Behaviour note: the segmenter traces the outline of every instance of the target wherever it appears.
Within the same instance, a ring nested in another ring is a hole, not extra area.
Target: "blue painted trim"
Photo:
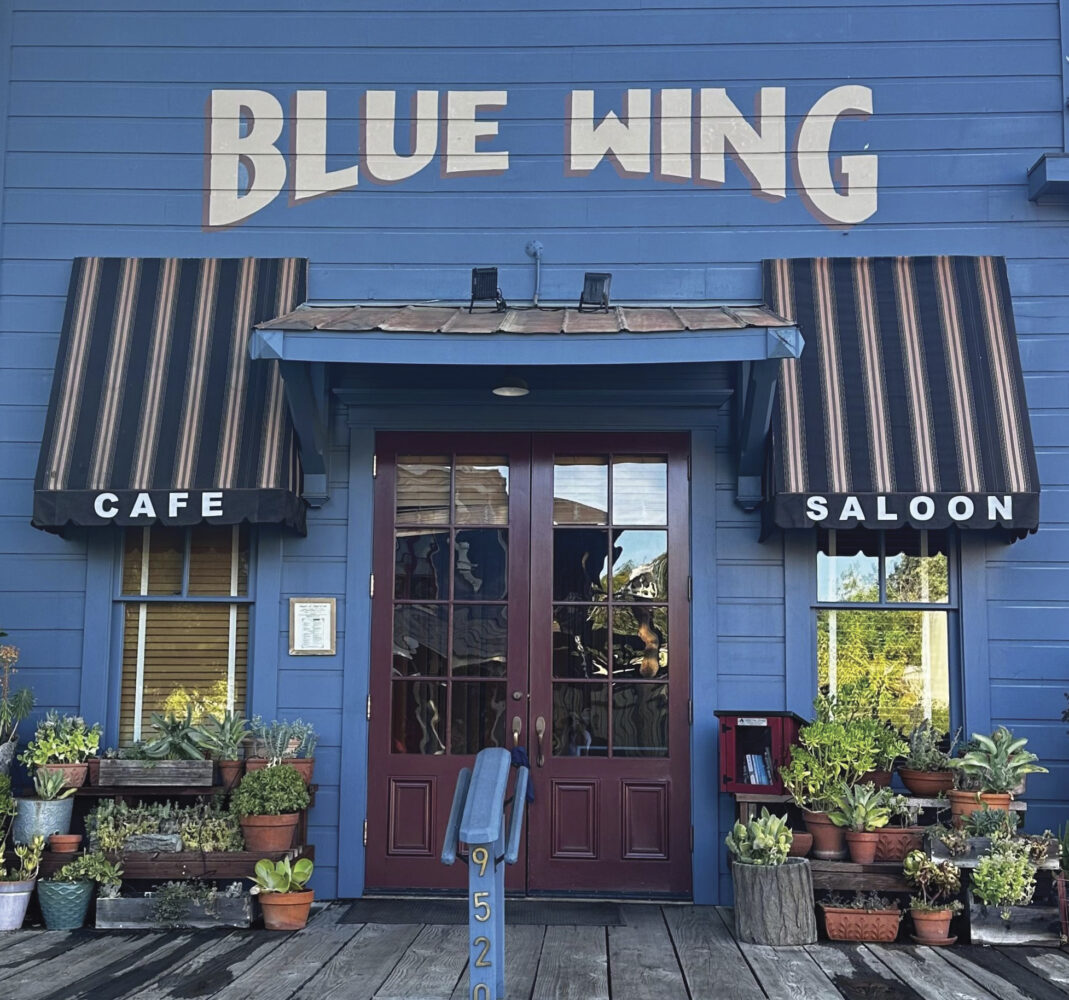
[[[802,338],[795,327],[777,328],[755,327],[728,331],[688,331],[682,334],[510,335],[505,334],[473,335],[255,330],[250,346],[251,358],[340,363],[488,366],[493,365],[604,365],[610,348],[613,364],[694,363],[767,359],[772,351],[778,356],[800,356]]]
[[[813,607],[816,602],[816,531],[783,531],[785,622],[785,687],[786,709],[806,718],[812,718],[812,705],[817,689],[817,667],[815,641],[816,621]]]
[[[1042,155],[1028,171],[1028,196],[1030,201],[1036,201],[1043,197],[1069,194],[1069,154],[1059,154],[1047,153]],[[1069,122],[1069,114],[1065,118]]]
[[[715,555],[717,548],[715,499],[717,482],[716,429],[694,430],[691,437],[690,534],[692,562],[691,638],[691,694],[693,702],[694,723],[691,729],[691,819],[695,832],[692,861],[694,903],[719,904],[722,849],[719,818],[718,728],[714,712],[717,708],[717,588]]]
[[[963,726],[966,734],[973,732],[990,732],[992,727],[992,715],[988,637],[988,619],[986,560],[988,540],[980,533],[962,532],[960,538],[959,575],[960,587],[959,592],[960,614],[962,699],[964,708]]]
[[[283,552],[283,541],[281,532],[275,528],[261,527],[255,537],[255,564],[251,569],[250,576],[254,587],[250,644],[247,675],[249,716],[260,714],[266,719],[277,718],[278,702],[279,639],[281,627],[281,587]]]
[[[367,813],[367,768],[368,728],[366,706],[369,692],[371,601],[368,595],[368,581],[372,572],[373,504],[374,483],[371,474],[374,451],[374,431],[368,428],[350,430],[348,506],[348,547],[346,573],[345,628],[343,655],[342,726],[340,770],[340,787],[345,790],[339,801],[339,843],[347,846],[339,852],[337,891],[339,897],[358,897],[363,894],[365,882],[365,849],[363,843],[363,826]],[[388,711],[388,706],[380,706],[379,711]]]
[[[1060,60],[1062,79],[1062,97],[1061,110],[1063,121],[1063,149],[1069,153],[1069,114],[1066,109],[1069,104],[1069,0],[1059,0],[1060,38]]]
[[[116,584],[117,547],[116,534],[111,531],[90,530],[85,533],[86,555],[86,579],[79,701],[80,711],[89,723],[101,722],[106,743],[116,744],[118,733],[118,695],[121,678],[115,675],[121,671],[121,655],[113,656],[113,651],[121,652],[121,629],[113,629],[113,595]]]

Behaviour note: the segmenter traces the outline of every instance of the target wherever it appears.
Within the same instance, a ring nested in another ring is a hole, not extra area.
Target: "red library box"
[[[807,722],[794,713],[784,711],[766,712],[715,711],[720,724],[719,743],[721,774],[720,791],[730,793],[743,793],[784,794],[784,788],[779,776],[779,768],[789,762],[791,745],[797,741],[798,729]]]

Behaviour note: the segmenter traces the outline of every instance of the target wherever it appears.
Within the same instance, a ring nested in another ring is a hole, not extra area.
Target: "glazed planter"
[[[879,910],[867,910],[845,907],[833,907],[822,904],[825,920],[825,929],[829,939],[838,941],[877,942],[887,943],[895,941],[898,934],[902,913],[897,907]]]
[[[974,899],[970,891],[968,895],[971,944],[978,945],[1058,946],[1060,942],[1061,919],[1058,907],[1041,905],[1011,906],[1003,910],[997,907],[985,905]],[[1003,919],[1002,912],[1010,914],[1008,919]]]
[[[44,800],[33,798],[15,798],[17,812],[12,823],[11,838],[14,843],[29,844],[35,834],[47,838],[53,834],[69,834],[74,803],[72,797],[58,800]]]
[[[90,881],[64,882],[41,881],[38,885],[38,898],[46,926],[50,930],[66,930],[77,929],[83,926],[94,889],[94,883]]]
[[[314,898],[314,891],[307,890],[301,892],[279,893],[262,893],[258,896],[263,914],[265,928],[269,930],[288,931],[300,930],[307,925],[310,908]]]
[[[808,810],[802,810],[807,831],[813,836],[813,844],[811,853],[814,858],[822,860],[840,860],[846,857],[844,830],[831,822],[826,813],[812,812]]]
[[[214,779],[214,761],[207,759],[197,760],[151,761],[104,759],[100,761],[99,780],[101,786],[212,786]]]
[[[776,866],[752,865],[733,862],[735,937],[741,943],[759,944],[780,947],[812,944],[818,939],[813,898],[812,876],[808,860],[801,858],[788,858],[784,864]]]
[[[247,851],[256,852],[288,851],[293,845],[294,835],[299,817],[298,813],[270,816],[246,816],[240,820]]]
[[[1012,798],[1009,793],[979,793],[975,791],[964,791],[952,789],[946,793],[951,805],[951,811],[954,824],[961,827],[963,818],[985,808],[1005,811],[1009,810]]]
[[[914,770],[900,767],[898,773],[905,787],[915,796],[925,798],[936,798],[950,791],[953,787],[953,773],[949,770],[930,772]]]
[[[154,892],[135,897],[98,898],[96,905],[95,928],[100,929],[172,929],[176,927],[200,929],[210,929],[218,927],[248,928],[252,921],[252,897],[247,894],[239,897],[218,896],[208,905],[198,901],[190,901],[185,915],[174,923],[162,924],[157,921],[155,914]]]
[[[298,771],[307,785],[311,784],[314,768],[315,758],[283,758],[281,765],[291,767]],[[245,765],[247,772],[265,769],[268,765],[268,758],[254,757],[246,760]]]
[[[59,772],[63,774],[66,787],[78,788],[85,784],[88,770],[87,762],[81,763],[52,763],[37,766],[39,770],[51,772]]]
[[[844,835],[851,862],[858,864],[870,864],[874,862],[880,835],[878,831],[866,832],[853,831],[847,830]]]
[[[18,930],[22,925],[36,881],[33,879],[25,881],[0,881],[0,931]]]
[[[858,784],[870,783],[874,784],[876,788],[886,788],[890,786],[892,778],[892,771],[875,770],[864,773],[860,778]]]
[[[910,909],[913,921],[916,939],[922,943],[946,943],[949,939],[949,926],[953,915],[951,910],[926,910]]]
[[[902,861],[909,852],[922,847],[923,837],[923,827],[886,827],[878,831],[879,836],[875,856],[876,862],[897,861]]]
[[[54,834],[48,837],[48,846],[50,851],[57,854],[69,854],[76,853],[80,846],[82,839],[82,835],[60,834]]]
[[[244,760],[219,760],[217,762],[220,778],[220,783],[224,792],[231,792],[237,786],[244,772],[245,764]]]
[[[792,831],[793,835],[789,856],[794,857],[805,857],[811,850],[813,843],[813,835],[805,831]]]

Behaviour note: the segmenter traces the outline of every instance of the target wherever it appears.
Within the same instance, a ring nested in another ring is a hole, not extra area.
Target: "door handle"
[[[522,721],[519,716],[515,716],[512,721],[512,734],[514,746],[518,746],[520,741],[520,737],[522,730]]]
[[[543,738],[546,730],[546,720],[542,715],[536,718],[535,727],[538,745],[537,762],[537,766],[540,768],[544,766]]]

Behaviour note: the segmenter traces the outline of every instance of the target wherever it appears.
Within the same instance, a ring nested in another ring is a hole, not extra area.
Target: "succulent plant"
[[[973,734],[971,746],[963,756],[950,761],[950,766],[968,778],[984,793],[1011,793],[1029,773],[1047,773],[1047,769],[1037,764],[1037,755],[1023,749],[1027,742],[1026,738],[1014,738],[1012,732],[1003,726],[999,726],[991,735]]]
[[[785,818],[770,814],[766,808],[762,808],[760,816],[746,824],[737,821],[725,841],[729,849],[739,863],[756,865],[775,866],[783,864],[787,858],[794,838]]]

